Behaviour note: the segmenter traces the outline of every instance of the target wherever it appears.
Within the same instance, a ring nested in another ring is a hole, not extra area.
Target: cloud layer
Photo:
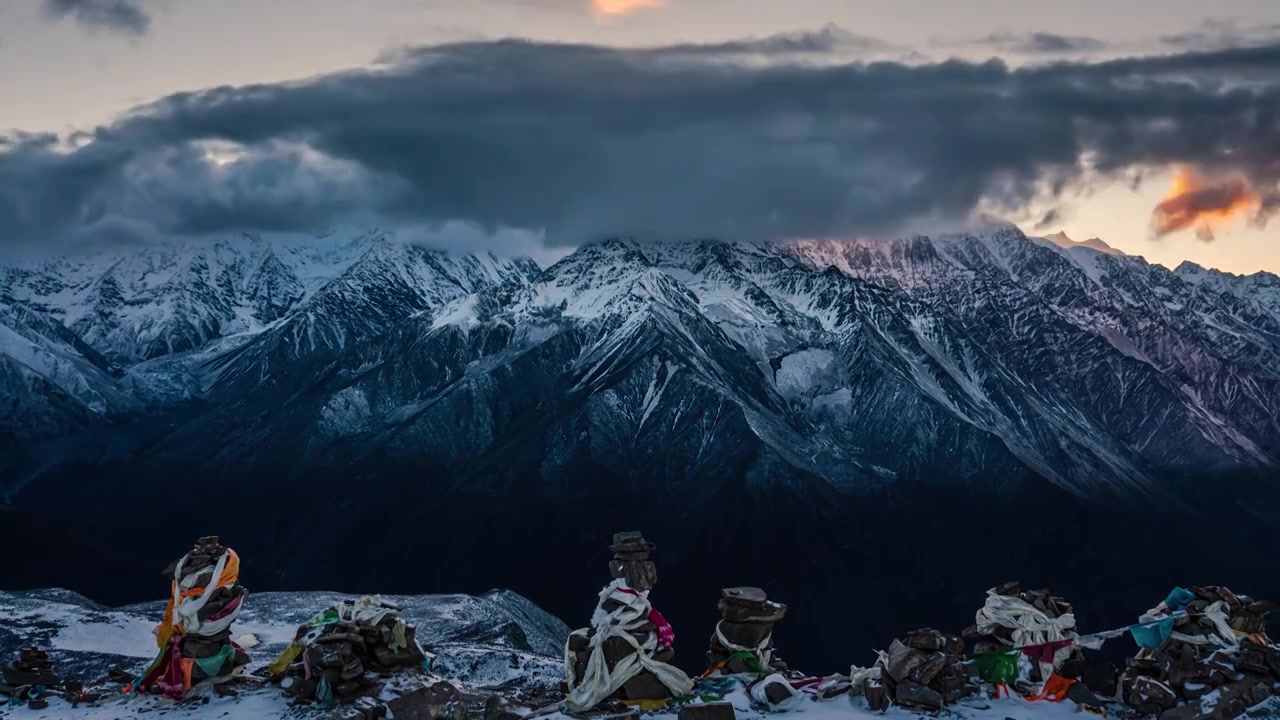
[[[1163,237],[1170,234],[1193,228],[1201,241],[1212,242],[1215,238],[1215,228],[1241,218],[1255,217],[1261,206],[1262,200],[1244,176],[1228,176],[1206,179],[1190,168],[1180,168],[1175,176],[1174,185],[1168,196],[1157,205],[1152,214],[1152,228],[1156,237]]]
[[[996,61],[929,64],[760,62],[763,58],[824,49],[822,34],[707,46],[633,49],[512,41],[442,45],[400,53],[393,64],[284,84],[218,88],[170,96],[74,139],[27,135],[0,139],[0,224],[11,243],[79,242],[250,229],[311,230],[360,218],[408,224],[459,221],[483,227],[528,229],[561,244],[617,232],[653,236],[834,237],[891,231],[924,218],[962,218],[978,208],[1020,208],[1088,183],[1179,164],[1240,175],[1264,197],[1274,198],[1280,171],[1280,46],[1017,68]],[[746,47],[753,61],[739,62]]]
[[[137,36],[144,35],[150,27],[150,17],[137,0],[43,0],[42,8],[46,16],[54,19],[69,18],[90,29],[101,29],[122,34]]]

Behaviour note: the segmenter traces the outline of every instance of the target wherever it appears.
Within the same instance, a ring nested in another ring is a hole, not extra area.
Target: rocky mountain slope
[[[37,335],[44,364],[0,345],[0,362],[23,382],[3,422],[41,431],[11,435],[1,488],[18,506],[48,510],[110,538],[115,547],[146,547],[135,518],[160,512],[174,479],[241,499],[235,512],[199,503],[185,512],[271,561],[274,583],[297,585],[325,575],[343,558],[343,584],[366,583],[429,526],[439,547],[486,562],[426,568],[413,583],[494,583],[526,589],[558,613],[572,607],[544,581],[567,572],[511,562],[501,578],[481,578],[512,547],[564,553],[620,523],[668,532],[674,548],[728,542],[770,559],[811,547],[813,563],[861,558],[852,575],[910,572],[890,558],[916,558],[923,573],[933,541],[981,544],[957,525],[968,514],[1002,513],[1008,526],[1092,533],[1096,539],[1126,543],[1136,513],[1196,512],[1234,518],[1220,532],[1259,533],[1280,508],[1280,322],[1269,277],[1165,269],[1095,243],[1029,238],[1011,225],[990,225],[969,232],[903,239],[753,244],[711,240],[656,244],[616,238],[584,246],[545,271],[526,260],[445,253],[369,232],[352,239],[241,240],[130,253],[107,260],[59,260],[0,271],[0,289],[13,307],[55,329]],[[880,531],[916,517],[952,518],[900,539]],[[1126,569],[1110,551],[1076,552],[1079,567]],[[817,567],[777,565],[769,577],[812,583]],[[707,560],[683,555],[675,575],[696,584]],[[1224,549],[1211,544],[1168,561],[1177,570]],[[758,534],[758,527],[787,528],[797,539],[776,542]],[[1041,549],[1035,541],[997,551],[1009,558]],[[746,559],[720,563],[720,573],[749,570]]]

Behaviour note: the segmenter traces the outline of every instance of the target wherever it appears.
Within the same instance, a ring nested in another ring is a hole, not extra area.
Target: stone
[[[1126,660],[1128,674],[1132,676],[1141,676],[1162,679],[1167,678],[1171,663],[1163,656],[1157,655],[1149,658],[1130,658]]]
[[[366,720],[384,720],[387,716],[387,708],[382,704],[373,698],[365,697],[356,700],[352,706],[364,713]]]
[[[614,560],[609,563],[610,575],[616,579],[624,579],[630,588],[642,591],[651,590],[656,584],[657,576],[656,565],[651,561],[624,561]]]
[[[484,720],[518,720],[523,716],[516,709],[514,703],[506,697],[496,695],[489,697],[485,704],[484,715]]]
[[[782,620],[786,616],[787,607],[781,604],[767,601],[759,606],[752,606],[733,604],[722,600],[718,608],[723,618],[728,621],[738,623],[775,623]]]
[[[943,651],[950,655],[960,657],[965,655],[965,643],[963,638],[956,636],[947,636]]]
[[[1021,587],[1019,582],[1014,581],[1006,583],[995,588],[993,591],[996,595],[1012,597],[1019,595],[1021,592]]]
[[[942,633],[938,631],[926,628],[909,633],[904,644],[908,647],[927,652],[942,650],[945,644],[945,639]]]
[[[1163,712],[1160,716],[1160,720],[1234,720],[1255,706],[1267,701],[1273,694],[1273,684],[1268,681],[1256,681],[1249,683],[1242,683],[1223,690],[1220,696],[1212,703],[1197,701]]]
[[[75,706],[79,704],[85,694],[83,682],[77,681],[68,681],[63,684],[62,698],[67,702]]]
[[[891,645],[888,651],[888,661],[887,674],[896,682],[902,682],[911,672],[925,663],[927,657],[922,652],[909,648],[896,639]]]
[[[760,645],[772,632],[772,624],[750,623],[739,623],[725,620],[719,624],[720,631],[729,642],[743,647],[754,648]]]
[[[613,542],[609,549],[616,553],[627,553],[650,552],[656,549],[656,545],[645,540],[641,532],[635,531],[627,531],[613,534]]]
[[[763,589],[754,587],[735,587],[722,589],[722,603],[739,606],[760,609],[764,608],[768,600],[767,595]]]
[[[1272,673],[1278,679],[1280,679],[1280,648],[1274,647],[1269,647],[1266,658],[1266,662]]]
[[[960,701],[973,695],[977,692],[977,688],[972,686],[966,685],[966,686],[942,692],[946,704],[950,705]]]
[[[916,683],[927,686],[932,684],[947,663],[948,657],[940,652],[935,652],[927,657],[924,663],[912,671],[908,676],[909,680]]]
[[[297,698],[301,698],[310,699],[314,697],[317,689],[317,681],[314,679],[309,679],[302,677],[286,677],[281,682],[281,686],[287,695]]]
[[[795,690],[788,685],[776,681],[765,684],[765,695],[768,701],[772,705],[779,705],[787,701],[795,694]]]
[[[678,714],[678,720],[736,720],[736,714],[732,704],[725,702],[713,702],[711,703],[688,704],[681,707]]]
[[[631,645],[628,641],[620,637],[610,637],[602,644],[602,650],[606,663],[610,668],[614,667],[617,663],[635,653],[635,647]]]
[[[957,663],[945,668],[930,685],[945,694],[959,690],[969,684],[969,675],[964,665]]]
[[[1125,700],[1127,705],[1142,714],[1156,715],[1175,707],[1178,699],[1176,693],[1167,685],[1153,678],[1145,676],[1140,676],[1130,679],[1125,694]]]
[[[238,694],[234,687],[226,683],[218,683],[213,686],[214,693],[220,697],[236,697]]]
[[[945,702],[942,694],[930,688],[911,681],[907,680],[898,684],[895,691],[895,697],[897,704],[908,708],[933,712],[940,710],[944,707]]]
[[[5,683],[11,685],[37,685],[52,686],[58,684],[58,678],[53,674],[49,672],[31,672],[13,669],[5,669],[2,674]]]
[[[1072,684],[1068,690],[1066,698],[1081,706],[1090,708],[1099,709],[1105,707],[1105,701],[1095,695],[1085,683],[1081,682],[1077,682]]]
[[[654,674],[645,671],[628,680],[622,687],[622,695],[629,700],[664,700],[671,697],[671,692]]]
[[[467,706],[457,688],[446,682],[441,681],[430,686],[416,690],[389,701],[387,705],[391,715],[397,720],[468,720]]]
[[[349,706],[335,709],[320,717],[318,720],[369,720],[364,712],[354,707]]]
[[[27,705],[29,709],[38,710],[46,709],[50,706],[47,700],[40,698],[29,700]]]
[[[862,694],[866,700],[870,709],[883,712],[888,710],[891,703],[888,688],[877,680],[868,679],[863,682]]]

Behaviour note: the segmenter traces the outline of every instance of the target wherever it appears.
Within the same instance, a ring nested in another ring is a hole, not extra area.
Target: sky
[[[466,242],[563,248],[604,235],[791,238],[889,236],[947,227],[979,212],[1009,218],[1031,233],[1093,238],[1172,267],[1185,259],[1235,272],[1280,271],[1280,226],[1269,220],[1280,199],[1280,9],[1272,0],[675,0],[3,0],[0,4],[0,242],[21,252],[253,230],[303,232],[365,222],[442,232],[467,226]]]

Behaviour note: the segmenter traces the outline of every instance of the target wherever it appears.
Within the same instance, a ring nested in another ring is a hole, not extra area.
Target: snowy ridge
[[[457,682],[478,686],[495,686],[515,681],[521,687],[553,687],[563,676],[562,648],[570,628],[523,597],[507,591],[493,591],[480,596],[458,595],[382,596],[402,608],[403,618],[417,626],[419,642],[438,655],[435,669]],[[0,633],[0,656],[14,656],[22,647],[37,646],[49,651],[59,674],[92,682],[104,677],[112,667],[121,667],[138,674],[156,655],[155,639],[151,632],[165,611],[163,601],[117,608],[104,607],[68,590],[42,590],[22,592],[0,592],[0,611],[7,619]],[[289,645],[299,625],[339,600],[351,600],[351,596],[323,592],[253,593],[234,629],[236,635],[253,634],[260,643],[251,649],[251,670],[265,666]],[[287,705],[277,687],[267,690],[280,709]],[[64,714],[70,710],[63,704],[55,710]]]
[[[1280,461],[1280,287],[1269,274],[1241,277],[1185,266],[1174,273],[1096,242],[1028,238],[1012,225],[989,223],[970,232],[880,240],[739,243],[713,240],[655,243],[620,237],[586,245],[543,272],[530,261],[451,253],[405,243],[376,230],[345,241],[237,241],[90,260],[64,260],[2,271],[9,294],[34,312],[65,319],[84,342],[9,334],[7,360],[79,399],[89,417],[110,408],[164,407],[197,400],[220,409],[190,420],[191,437],[216,441],[220,459],[293,448],[310,463],[357,462],[359,451],[338,453],[336,442],[383,448],[386,457],[467,471],[505,433],[532,437],[519,423],[582,412],[600,436],[667,446],[760,443],[795,469],[848,490],[945,465],[979,477],[993,467],[1022,467],[1078,495],[1160,492],[1162,473],[1206,468],[1274,468]],[[127,367],[123,379],[115,379],[90,346]],[[994,438],[1006,453],[994,460],[984,448]],[[66,421],[68,430],[85,426],[80,416]],[[710,424],[686,425],[703,414]]]

